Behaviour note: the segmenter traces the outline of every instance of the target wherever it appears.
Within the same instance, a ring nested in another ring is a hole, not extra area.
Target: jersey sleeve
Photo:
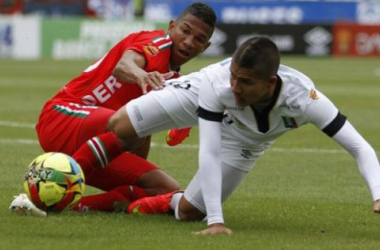
[[[380,168],[378,159],[375,151],[370,145],[356,130],[351,124],[347,121],[343,126],[332,138],[344,148],[348,152],[354,157],[357,163],[360,172],[362,176],[366,182],[371,192],[373,200],[375,201],[380,199]]]
[[[334,104],[324,95],[320,91],[312,90],[308,98],[307,102],[308,104],[305,110],[305,115],[310,123],[314,124],[318,128],[326,134],[331,137],[335,135],[343,126],[346,120],[345,116],[341,114]]]
[[[207,76],[204,76],[204,80],[200,85],[198,102],[199,106],[198,110],[199,122],[199,171],[202,193],[206,208],[208,225],[219,223],[224,223],[221,198],[222,188],[222,177],[221,154],[221,122],[223,118],[224,105],[221,103],[215,90],[216,86]]]
[[[207,120],[200,118],[199,119],[199,172],[202,194],[206,209],[208,225],[219,223],[224,223],[221,198],[222,196],[222,183],[221,150],[221,123]]]
[[[215,84],[213,83],[209,80],[208,80],[204,82],[203,82],[200,87],[198,101],[199,106],[198,111],[198,117],[202,118],[209,121],[221,122],[223,118],[224,106],[217,96],[215,89]]]
[[[376,153],[372,147],[368,143],[355,129],[347,120],[345,116],[341,114],[332,102],[320,92],[314,92],[307,108],[305,114],[311,122],[339,144],[355,158],[360,172],[367,184],[371,192],[373,200],[375,201],[380,199],[380,168]]]
[[[146,31],[134,34],[134,36],[124,42],[122,48],[123,51],[129,50],[133,50],[141,54],[146,58],[147,62],[145,69],[147,71],[158,71],[164,73],[169,71],[169,61],[171,53],[171,48],[172,42],[171,37],[162,30],[157,30],[149,32]]]

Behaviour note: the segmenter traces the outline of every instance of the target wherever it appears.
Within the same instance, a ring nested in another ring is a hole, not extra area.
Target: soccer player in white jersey
[[[344,148],[356,159],[360,172],[368,185],[374,201],[373,211],[380,213],[380,168],[376,153],[328,98],[316,89],[311,79],[295,69],[279,64],[280,58],[277,47],[269,38],[258,37],[247,40],[239,47],[232,58],[207,67],[199,72],[168,82],[172,85],[163,90],[157,91],[130,102],[125,110],[119,110],[114,117],[114,126],[116,134],[125,138],[134,133],[140,136],[174,127],[183,127],[195,125],[195,113],[198,107],[200,137],[199,162],[199,169],[184,192],[174,192],[153,197],[147,197],[133,202],[127,210],[131,213],[164,213],[173,210],[178,220],[203,220],[207,214],[208,227],[196,234],[232,234],[231,230],[225,227],[221,204],[229,197],[263,152],[282,134],[308,123],[312,123]],[[199,104],[197,108],[197,96]]]

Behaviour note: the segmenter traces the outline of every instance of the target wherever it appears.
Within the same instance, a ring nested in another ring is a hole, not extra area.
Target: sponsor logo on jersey
[[[117,80],[117,78],[111,75],[103,83],[99,85],[94,89],[93,89],[91,94],[82,97],[82,101],[87,105],[91,106],[95,106],[105,102],[112,97],[113,94],[124,85]]]
[[[143,47],[143,49],[145,52],[147,54],[151,56],[156,56],[158,54],[159,50],[156,46],[152,45],[147,45]]]
[[[295,119],[296,118],[290,117],[282,116],[282,119],[286,128],[289,128],[294,129],[298,127],[298,125]]]
[[[246,149],[242,149],[241,156],[247,159],[249,159],[253,156],[251,151]]]
[[[319,98],[319,96],[318,96],[316,91],[315,90],[311,90],[309,94],[310,98],[314,100],[318,100]]]
[[[138,121],[142,121],[143,119],[143,118],[140,111],[139,106],[135,105],[133,107],[133,111],[135,116],[137,120]]]
[[[298,104],[293,104],[290,106],[289,106],[286,104],[282,104],[278,107],[283,108],[285,108],[291,110],[291,109],[296,110],[298,110],[302,107]]]
[[[294,104],[290,106],[292,107],[291,108],[295,110],[298,110],[302,107],[298,104]]]

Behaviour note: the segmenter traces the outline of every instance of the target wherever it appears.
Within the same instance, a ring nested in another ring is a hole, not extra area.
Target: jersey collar
[[[276,103],[280,94],[281,89],[282,85],[282,80],[278,74],[275,88],[274,93],[268,105],[263,108],[263,109],[259,111],[254,108],[253,106],[250,106],[254,113],[258,127],[258,130],[263,133],[266,133],[269,129],[270,125],[269,124],[269,114],[272,109]]]

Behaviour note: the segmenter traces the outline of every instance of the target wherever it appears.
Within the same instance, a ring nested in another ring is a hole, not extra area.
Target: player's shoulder
[[[142,30],[131,34],[134,34],[138,36],[147,36],[155,38],[156,37],[161,37],[166,35],[166,32],[163,30],[158,29],[156,30]]]
[[[313,84],[312,80],[310,78],[300,71],[294,68],[281,64],[278,71],[278,75],[285,81],[286,81],[307,85]]]
[[[159,46],[158,45],[170,42],[171,44],[172,40],[170,36],[170,35],[163,30],[141,30],[143,31],[136,32],[129,35],[124,38],[124,40],[129,40],[131,39],[137,42],[138,41],[145,41],[149,43],[155,45]]]
[[[161,67],[167,67],[167,60],[169,60],[168,55],[170,53],[170,49],[173,42],[169,34],[162,30],[155,30],[151,31],[142,31],[135,34],[136,36],[129,41],[131,42],[126,42],[128,48],[132,48],[143,53],[147,56],[147,59],[152,58],[156,61],[162,60],[164,58],[165,63],[160,61],[159,63],[164,65]]]
[[[220,61],[205,67],[201,70],[209,79],[210,81],[218,83],[220,85],[224,85],[226,78],[229,80],[231,58],[227,58],[227,59]]]
[[[231,58],[226,59],[210,65],[206,67],[201,70],[201,74],[203,73],[207,79],[207,81],[203,81],[203,84],[208,84],[209,86],[205,88],[210,95],[215,97],[219,99],[219,100],[223,102],[228,99],[230,99],[231,94],[230,79],[230,64]]]
[[[315,89],[315,87],[313,81],[307,76],[303,73],[295,69],[285,65],[280,65],[278,72],[278,75],[281,79],[283,84],[283,88],[288,92],[308,92],[313,89]]]
[[[303,73],[293,68],[284,65],[280,65],[278,72],[278,76],[279,76],[282,82],[281,92],[278,104],[281,105],[285,105],[289,106],[300,107],[301,110],[305,108],[310,102],[310,100],[314,98],[313,95],[316,94],[316,90],[313,81],[307,76]]]

